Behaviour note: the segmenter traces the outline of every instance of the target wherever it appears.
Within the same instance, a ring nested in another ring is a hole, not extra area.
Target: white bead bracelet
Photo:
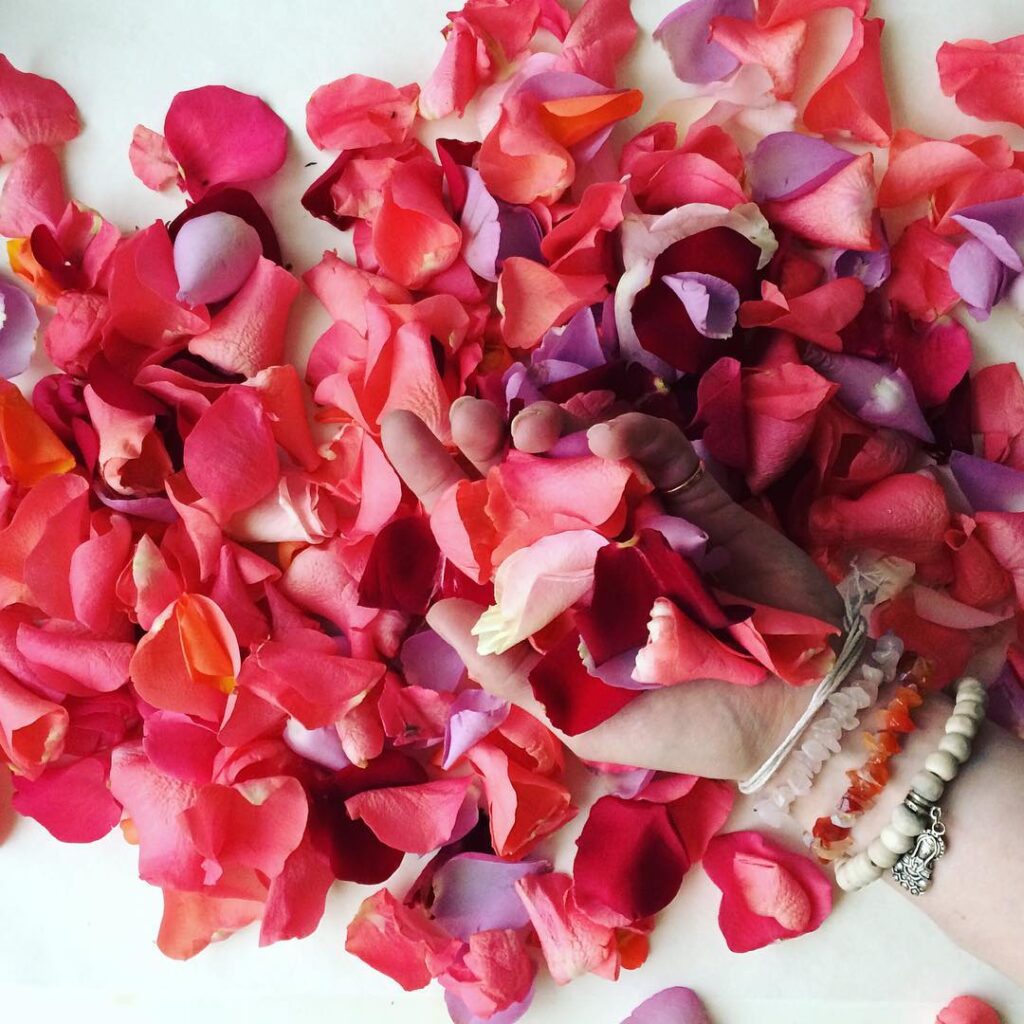
[[[923,770],[914,775],[906,799],[894,809],[889,823],[867,847],[853,856],[838,859],[835,870],[837,884],[845,891],[852,892],[865,887],[889,869],[900,884],[913,895],[921,895],[930,885],[936,861],[945,853],[945,825],[939,803],[947,785],[953,780],[971,755],[972,741],[984,717],[987,694],[984,686],[974,678],[964,678],[958,684],[956,705],[945,725],[945,733],[936,750],[925,759]]]

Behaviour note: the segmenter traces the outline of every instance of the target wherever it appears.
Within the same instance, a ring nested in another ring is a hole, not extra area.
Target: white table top
[[[262,95],[293,129],[288,164],[261,196],[267,203],[293,268],[304,271],[341,237],[298,206],[300,191],[326,164],[304,133],[304,104],[315,86],[356,71],[402,83],[424,79],[441,53],[440,27],[457,0],[166,0],[158,5],[121,0],[49,0],[37,4],[0,0],[1,47],[17,66],[58,79],[76,99],[87,130],[65,150],[69,191],[126,229],[177,213],[183,199],[149,192],[133,177],[126,157],[133,127],[140,122],[158,131],[174,92],[212,82]],[[274,1021],[296,1017],[307,1022],[447,1022],[439,988],[409,994],[343,951],[344,928],[369,888],[336,885],[320,928],[311,938],[259,950],[252,928],[182,964],[165,959],[154,944],[161,911],[160,893],[136,878],[136,851],[116,832],[92,846],[62,846],[31,820],[19,820],[0,850],[0,991],[5,1018],[20,1019],[153,1022]],[[865,1024],[931,1024],[938,1009],[955,995],[970,992],[993,1000],[1008,1022],[1024,1020],[1024,991],[954,947],[895,893],[878,886],[842,903],[816,935],[740,956],[729,953],[716,925],[718,893],[699,869],[690,872],[679,897],[658,923],[648,964],[613,984],[589,976],[562,990],[544,980],[525,1024],[571,1021],[618,1024],[640,1000],[671,984],[696,988],[718,1024]],[[1024,32],[1024,6],[1016,0],[875,0],[875,13],[889,20],[884,40],[896,124],[943,137],[987,128],[959,113],[938,91],[933,55],[943,41],[969,37],[998,39]],[[636,51],[629,80],[647,93],[646,117],[680,91],[663,54],[650,43],[649,33],[677,0],[634,0],[633,8],[647,36]],[[1024,352],[1024,328],[1000,311],[986,327],[986,361],[1012,359]],[[326,321],[307,296],[297,324],[299,364]],[[412,857],[399,880],[416,873]]]

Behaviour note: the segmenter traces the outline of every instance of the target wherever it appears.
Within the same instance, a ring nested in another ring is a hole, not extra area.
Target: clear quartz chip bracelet
[[[890,821],[867,847],[853,856],[837,861],[835,871],[837,884],[847,892],[857,891],[881,877],[886,870],[891,870],[894,878],[914,896],[926,891],[931,883],[936,863],[946,851],[946,827],[939,804],[947,785],[955,779],[961,767],[971,756],[973,740],[984,717],[987,694],[984,686],[974,678],[964,678],[958,683],[956,705],[945,725],[945,733],[936,750],[925,759],[923,769],[913,777],[908,795],[893,811]]]

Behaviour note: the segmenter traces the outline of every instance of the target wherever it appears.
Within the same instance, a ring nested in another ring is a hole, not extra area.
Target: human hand
[[[525,642],[500,655],[480,655],[471,629],[484,609],[471,601],[449,598],[434,605],[428,614],[429,625],[458,651],[470,674],[483,688],[514,703],[546,723],[581,759],[726,779],[742,779],[755,770],[776,747],[809,702],[808,691],[772,678],[757,687],[742,687],[720,680],[698,680],[645,692],[607,721],[580,735],[568,737],[551,727],[529,684],[529,672],[540,656]],[[806,553],[769,525],[733,502],[707,473],[694,487],[663,498],[667,511],[690,521],[708,534],[711,544],[725,549],[731,557],[715,581],[736,596],[840,623],[843,605],[834,587]],[[594,454],[607,459],[634,459],[658,488],[668,489],[688,478],[697,466],[698,457],[680,430],[671,422],[632,411],[590,428],[587,439]],[[465,473],[421,420],[407,411],[394,411],[382,423],[382,442],[391,463],[429,511],[450,485],[465,477]],[[501,459],[506,442],[506,426],[496,406],[467,396],[451,407],[452,436],[468,462],[483,474]],[[539,401],[521,412],[510,426],[514,445],[525,452],[542,453],[577,426],[557,404]]]

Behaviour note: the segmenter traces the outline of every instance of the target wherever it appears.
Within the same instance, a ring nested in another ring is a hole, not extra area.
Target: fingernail
[[[454,412],[458,407],[475,402],[477,399],[469,395],[461,396],[451,403],[450,412]]]
[[[590,427],[587,431],[587,438],[588,442],[592,443],[607,437],[610,433],[611,429],[607,423],[601,422]]]

